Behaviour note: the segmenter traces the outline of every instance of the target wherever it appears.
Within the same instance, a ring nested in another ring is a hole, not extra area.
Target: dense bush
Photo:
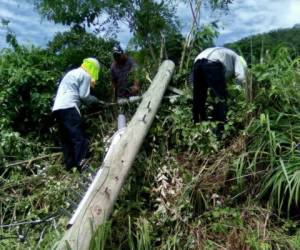
[[[3,51],[0,57],[0,73],[1,77],[0,84],[1,88],[0,92],[1,118],[1,130],[10,129],[17,132],[26,133],[33,131],[39,132],[37,134],[42,133],[48,123],[52,97],[54,92],[57,79],[60,74],[59,70],[56,66],[56,58],[44,50],[36,48],[30,48],[20,47],[17,51],[7,50]]]
[[[263,64],[254,65],[252,72],[255,78],[255,85],[256,93],[254,101],[257,114],[251,121],[246,131],[248,138],[248,145],[246,150],[238,159],[237,169],[238,176],[249,172],[254,173],[258,171],[263,171],[261,179],[257,183],[259,196],[268,200],[279,212],[283,211],[289,213],[291,207],[298,207],[299,195],[299,173],[300,153],[298,145],[300,137],[300,129],[299,125],[300,113],[300,97],[299,58],[291,59],[290,54],[290,50],[286,48],[280,48],[266,57]]]

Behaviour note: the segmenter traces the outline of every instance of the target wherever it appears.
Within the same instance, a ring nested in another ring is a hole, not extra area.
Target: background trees
[[[130,44],[131,48],[140,50],[154,62],[159,63],[161,59],[175,54],[166,52],[175,49],[166,46],[166,44],[171,45],[176,41],[176,47],[183,48],[181,58],[181,70],[183,66],[183,62],[188,61],[190,56],[190,52],[194,46],[195,39],[199,39],[199,35],[195,36],[204,29],[200,23],[200,13],[204,5],[211,8],[212,10],[221,9],[226,10],[227,6],[233,1],[229,0],[180,0],[174,1],[168,0],[164,1],[144,0],[125,0],[117,1],[113,0],[105,1],[100,1],[88,0],[84,1],[68,0],[62,2],[58,0],[36,0],[35,4],[40,13],[48,19],[61,24],[68,25],[73,28],[79,28],[88,32],[92,31],[98,35],[102,35],[104,31],[114,35],[118,31],[120,22],[125,23],[133,35]],[[180,25],[177,15],[177,6],[184,3],[193,16],[191,23],[191,29],[188,34],[185,43],[181,36]],[[206,32],[205,36],[215,37],[215,34]],[[179,59],[174,58],[176,62]]]
[[[175,30],[179,31],[178,25],[175,20],[175,10],[172,5],[172,1],[161,1],[159,2],[151,0],[135,0],[131,1],[127,0],[117,1],[113,0],[107,1],[91,1],[93,0],[81,1],[69,0],[64,2],[43,0],[35,2],[37,8],[44,17],[55,22],[70,26],[74,28],[80,28],[86,31],[89,29],[98,35],[102,32],[109,32],[114,33],[118,31],[119,27],[119,22],[125,22],[128,28],[133,34],[132,44],[141,49],[147,49],[152,59],[155,60],[156,56],[157,44],[163,34],[171,30]]]
[[[234,43],[230,43],[225,45],[235,50],[239,51],[244,55],[248,62],[257,62],[261,60],[265,57],[266,53],[270,53],[275,47],[285,46],[291,48],[290,55],[292,57],[299,55],[300,47],[300,27],[295,26],[295,27],[288,29],[281,29],[275,30],[262,34],[260,34],[244,38]]]

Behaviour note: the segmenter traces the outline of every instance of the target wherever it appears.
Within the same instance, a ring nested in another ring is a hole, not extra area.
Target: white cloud
[[[25,44],[33,44],[39,46],[45,46],[48,41],[51,40],[55,32],[59,31],[63,31],[67,29],[66,27],[60,25],[56,25],[46,20],[42,20],[41,16],[35,11],[33,4],[28,1],[22,1],[22,3],[12,0],[0,0],[0,17],[6,19],[10,21],[8,27],[12,31],[17,35],[17,39],[20,43]],[[0,39],[0,48],[7,47],[5,40],[6,33],[2,28]]]
[[[286,12],[286,14],[284,10],[281,11],[285,13],[285,14],[285,17],[283,21],[283,22],[287,23],[284,25],[288,25],[296,23],[300,23],[300,1],[298,0],[292,0],[294,1],[290,1],[290,2],[287,9],[289,10]]]
[[[223,30],[220,31],[221,35],[217,41],[219,44],[236,40],[246,36],[252,35],[269,31],[275,29],[291,27],[297,23],[300,23],[300,0],[258,0],[260,1],[252,0],[235,0],[230,7],[230,11],[228,15],[223,17],[222,22]]]

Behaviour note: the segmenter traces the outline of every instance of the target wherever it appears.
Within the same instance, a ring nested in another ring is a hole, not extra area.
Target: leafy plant
[[[257,109],[260,114],[259,118],[254,118],[249,125],[246,131],[249,141],[247,150],[238,160],[236,171],[239,175],[251,172],[265,171],[262,180],[258,185],[262,184],[259,189],[260,197],[269,197],[270,202],[278,209],[279,213],[284,210],[289,213],[291,206],[298,206],[299,194],[299,181],[297,168],[299,161],[299,151],[296,146],[299,140],[300,134],[300,129],[298,125],[299,111],[298,81],[299,79],[297,73],[299,59],[290,59],[289,52],[286,48],[279,48],[274,55],[270,55],[264,59],[266,63],[253,67],[253,73],[256,77],[257,81],[257,93],[255,98]]]

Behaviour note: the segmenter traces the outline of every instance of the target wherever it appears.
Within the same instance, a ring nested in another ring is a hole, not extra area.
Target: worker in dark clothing
[[[111,65],[111,78],[115,96],[116,100],[124,98],[128,98],[132,96],[136,96],[139,92],[140,88],[139,82],[137,78],[137,66],[133,59],[124,53],[124,52],[120,46],[115,46],[113,49],[113,55],[114,61]]]
[[[90,94],[90,87],[94,87],[98,78],[100,67],[98,60],[94,58],[85,58],[81,66],[66,73],[59,85],[52,110],[59,124],[63,149],[65,163],[68,170],[76,166],[79,171],[85,166],[87,157],[89,156],[89,142],[82,128],[79,106],[82,101],[88,104],[99,102],[98,99]]]
[[[233,51],[229,49],[221,47],[215,47],[213,48],[209,48],[201,52],[196,58],[194,62],[193,75],[193,119],[195,123],[207,120],[207,116],[205,104],[207,99],[208,89],[210,89],[210,93],[216,100],[213,106],[212,120],[220,122],[217,129],[217,136],[219,137],[223,130],[226,121],[227,105],[226,106],[227,93],[226,82],[234,77],[240,85],[246,83],[246,73],[247,65],[244,59]]]

